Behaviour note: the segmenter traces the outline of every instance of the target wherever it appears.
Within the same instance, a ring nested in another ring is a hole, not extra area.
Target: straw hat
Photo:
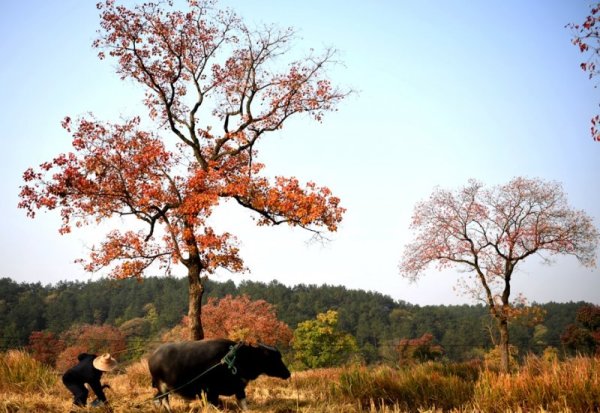
[[[107,372],[113,370],[118,364],[116,360],[108,353],[104,353],[93,360],[93,366],[97,369],[101,371]]]

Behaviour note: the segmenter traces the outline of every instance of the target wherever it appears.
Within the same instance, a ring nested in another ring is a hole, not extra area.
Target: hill
[[[263,299],[275,305],[279,318],[294,329],[299,322],[313,318],[319,313],[334,309],[339,312],[341,328],[355,337],[366,361],[375,362],[394,356],[393,349],[400,338],[417,338],[426,333],[432,333],[436,342],[444,347],[449,358],[455,360],[468,359],[493,346],[488,327],[492,324],[486,308],[482,305],[434,306],[420,306],[394,300],[387,295],[359,290],[349,290],[341,286],[299,284],[290,288],[276,281],[265,283],[244,281],[236,286],[233,281],[221,282],[208,281],[204,298],[247,294],[253,299]],[[187,312],[187,279],[149,277],[140,282],[132,279],[118,281],[106,279],[84,282],[60,282],[54,285],[42,285],[38,283],[18,283],[8,278],[0,278],[0,350],[26,346],[30,332],[44,330],[61,333],[74,324],[103,324],[120,325],[129,320],[146,315],[149,303],[155,308],[158,328],[164,330],[173,328]],[[511,342],[519,348],[521,354],[541,351],[547,346],[560,347],[560,337],[567,325],[574,322],[576,310],[585,303],[548,303],[539,305],[546,313],[542,326],[535,327],[517,323],[511,326]]]

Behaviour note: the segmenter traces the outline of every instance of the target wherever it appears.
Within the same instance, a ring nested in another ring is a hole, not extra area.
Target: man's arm
[[[92,389],[96,395],[98,399],[104,402],[106,401],[106,397],[103,391],[104,386],[102,386],[100,382],[100,378],[99,378],[95,380],[92,380],[89,384]]]

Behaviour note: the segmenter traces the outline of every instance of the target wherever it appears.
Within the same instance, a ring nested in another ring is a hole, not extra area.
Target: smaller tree
[[[500,333],[499,344],[502,370],[509,371],[509,322],[522,311],[511,299],[512,280],[520,263],[533,255],[538,255],[548,263],[553,255],[571,255],[576,257],[582,265],[595,267],[599,234],[590,217],[582,211],[572,209],[568,204],[562,187],[557,183],[517,177],[506,184],[486,189],[477,181],[471,180],[467,186],[456,191],[436,189],[428,200],[416,205],[411,226],[417,233],[414,241],[406,246],[399,268],[402,275],[413,281],[417,280],[430,264],[436,264],[438,269],[457,267],[473,275],[464,285],[468,292],[483,300],[488,306]]]
[[[308,320],[300,323],[294,332],[293,344],[293,348],[295,352],[295,359],[301,368],[317,368],[337,366],[342,364],[358,353],[358,346],[353,336],[338,329],[338,311],[330,310],[325,313],[318,314],[315,320]]]

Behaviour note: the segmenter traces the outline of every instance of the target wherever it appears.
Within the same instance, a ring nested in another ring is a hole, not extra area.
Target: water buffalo
[[[262,374],[285,379],[290,378],[290,372],[282,361],[281,354],[277,349],[264,345],[252,346],[225,339],[209,339],[205,340],[162,344],[148,359],[149,369],[152,376],[152,386],[158,390],[155,399],[171,413],[168,397],[170,393],[176,393],[187,399],[193,399],[204,392],[208,401],[215,405],[219,405],[219,395],[235,395],[241,409],[247,409],[245,390],[247,383]]]

